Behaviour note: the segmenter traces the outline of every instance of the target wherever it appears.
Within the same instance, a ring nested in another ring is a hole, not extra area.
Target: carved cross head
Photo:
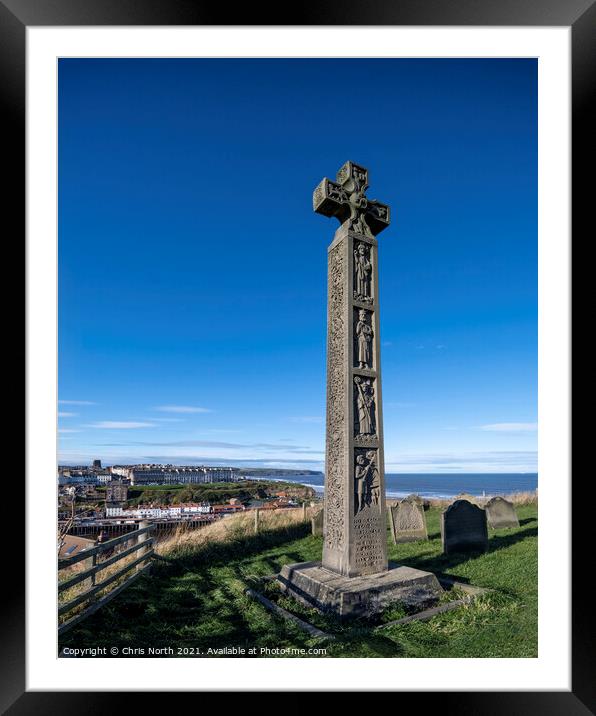
[[[342,225],[347,222],[347,228],[368,237],[374,237],[389,225],[390,221],[389,207],[375,200],[368,199],[365,194],[368,187],[368,170],[348,160],[338,171],[335,183],[325,177],[313,193],[313,207],[315,212],[330,217],[336,217]]]

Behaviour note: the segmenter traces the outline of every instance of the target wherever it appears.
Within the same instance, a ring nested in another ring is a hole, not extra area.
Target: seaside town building
[[[71,485],[109,485],[113,480],[126,481],[132,486],[143,485],[206,484],[220,482],[230,482],[242,479],[238,468],[224,467],[190,466],[161,465],[155,464],[123,465],[116,465],[106,468],[101,468],[101,461],[95,460],[93,466],[58,466],[58,484],[62,486]]]
[[[69,468],[67,469],[60,469],[58,473],[58,485],[62,486],[71,485],[95,485],[100,484],[96,473],[91,471],[87,468]]]
[[[128,486],[121,481],[113,480],[107,485],[105,499],[107,503],[125,503],[128,498]]]
[[[244,511],[246,508],[241,504],[225,504],[221,505],[213,505],[211,508],[211,513],[215,515],[219,515],[234,514]]]
[[[212,506],[208,503],[182,503],[175,505],[140,505],[135,508],[126,509],[121,506],[113,505],[106,506],[106,517],[134,518],[173,519],[177,519],[190,518],[196,516],[213,514],[218,515],[234,513],[245,510],[244,505],[218,505]]]
[[[238,468],[224,467],[186,466],[162,465],[145,464],[141,465],[113,465],[110,470],[113,475],[117,475],[130,481],[131,486],[140,485],[194,484],[199,484],[234,481],[239,479],[239,472]]]

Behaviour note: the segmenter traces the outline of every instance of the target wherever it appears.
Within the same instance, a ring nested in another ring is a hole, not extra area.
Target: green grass
[[[212,544],[198,552],[175,555],[171,562],[157,562],[150,577],[138,582],[93,616],[62,637],[59,645],[82,648],[95,646],[144,648],[168,646],[195,649],[194,655],[212,656],[206,650],[230,647],[310,648],[324,646],[329,657],[537,657],[537,505],[517,506],[520,529],[491,531],[489,552],[479,555],[441,555],[438,509],[427,511],[429,541],[394,546],[389,539],[389,558],[394,561],[456,578],[460,581],[495,590],[462,607],[425,621],[377,629],[364,620],[343,623],[300,605],[278,593],[274,584],[258,582],[255,578],[276,573],[284,564],[320,559],[323,539],[309,535],[309,528],[303,524],[235,541]],[[278,618],[244,594],[246,587],[257,588],[297,614],[337,637],[322,644],[287,622]],[[386,622],[406,614],[398,606],[382,615],[377,622]]]
[[[310,488],[290,483],[271,481],[251,481],[189,484],[185,485],[147,485],[131,487],[128,492],[128,506],[157,502],[161,504],[177,504],[183,502],[197,502],[208,501],[212,503],[223,503],[232,498],[236,498],[243,502],[248,502],[252,499],[266,498],[269,494],[282,490],[289,490],[298,494],[303,493],[304,497],[308,496],[314,491]]]

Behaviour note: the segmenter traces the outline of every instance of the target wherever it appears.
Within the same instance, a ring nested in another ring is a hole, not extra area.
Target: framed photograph
[[[216,10],[163,2],[142,10],[130,3],[33,3],[4,0],[0,6],[5,101],[15,147],[8,208],[25,227],[27,268],[27,468],[23,496],[26,550],[9,552],[27,579],[3,612],[2,707],[9,713],[88,708],[90,696],[103,711],[125,692],[364,691],[428,692],[437,702],[472,713],[591,713],[594,708],[593,651],[581,588],[572,589],[570,427],[570,296],[571,214],[580,225],[584,184],[571,201],[571,136],[574,173],[587,164],[587,99],[593,92],[595,11],[591,2],[520,4],[514,12],[487,2],[422,10],[416,3],[320,11],[273,25],[255,15],[228,25]],[[586,520],[573,520],[575,581],[589,562]]]

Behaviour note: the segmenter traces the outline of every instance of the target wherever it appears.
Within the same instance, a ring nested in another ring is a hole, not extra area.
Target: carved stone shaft
[[[376,573],[387,570],[384,469],[380,366],[379,317],[377,297],[377,241],[347,229],[344,224],[338,230],[328,253],[328,306],[326,459],[325,482],[325,534],[322,565],[347,577]],[[371,267],[371,301],[366,303],[355,297],[355,258],[360,244],[365,244]],[[356,327],[362,309],[370,313],[369,321],[373,332],[370,367],[361,369],[358,357]]]
[[[377,234],[389,225],[390,211],[388,206],[365,196],[369,172],[363,167],[348,161],[339,171],[335,182],[325,178],[314,191],[313,204],[315,212],[338,219],[341,224],[328,251],[327,425],[323,551],[322,562],[308,562],[285,565],[277,578],[282,591],[308,606],[343,617],[373,615],[395,601],[419,607],[435,603],[443,590],[434,574],[393,564],[388,570],[387,556],[379,322]],[[405,522],[405,528],[416,527],[409,514]]]
[[[327,417],[326,430],[325,519],[322,567],[348,577],[379,573],[387,570],[384,469],[378,295],[377,234],[389,225],[389,208],[380,202],[368,200],[364,194],[368,185],[368,171],[348,161],[338,172],[336,183],[325,178],[314,191],[313,210],[326,216],[334,216],[342,222],[328,251]]]

